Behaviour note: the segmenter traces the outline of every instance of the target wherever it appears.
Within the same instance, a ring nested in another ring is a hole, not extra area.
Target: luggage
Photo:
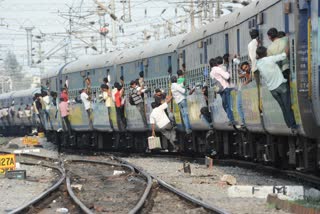
[[[161,146],[160,138],[159,137],[155,137],[151,136],[152,137],[148,137],[148,148],[151,150],[155,149],[159,149],[163,148]]]
[[[213,88],[214,92],[219,93],[223,92],[224,90],[224,89],[220,82],[214,78],[213,81]]]

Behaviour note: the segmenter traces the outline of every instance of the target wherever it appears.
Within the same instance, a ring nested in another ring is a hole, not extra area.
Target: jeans
[[[91,108],[86,110],[87,112],[88,117],[89,121],[89,128],[92,129],[93,129],[92,113],[92,109]]]
[[[237,107],[241,121],[242,124],[245,124],[245,118],[243,110],[242,97],[242,92],[240,89],[237,94]]]
[[[232,89],[230,88],[226,88],[225,90],[220,93],[220,95],[222,99],[222,104],[224,109],[227,114],[227,116],[230,122],[234,122],[234,118],[232,110],[231,102],[231,98],[230,93]]]
[[[120,131],[124,131],[126,128],[126,119],[124,113],[124,106],[120,106],[122,107],[116,107],[117,120],[119,129]]]
[[[283,113],[284,119],[286,123],[286,125],[290,128],[297,128],[296,122],[294,116],[294,114],[291,108],[291,99],[290,94],[289,87],[287,83],[282,83],[279,87],[271,91],[272,96],[276,99],[279,104],[281,109]]]
[[[147,127],[147,121],[145,112],[144,103],[145,102],[141,102],[136,105],[136,106],[141,115],[143,122],[145,127]]]
[[[68,116],[64,116],[66,117],[63,117],[63,121],[64,121],[63,125],[65,126],[64,129],[65,130],[67,130],[70,137],[71,135],[72,137],[72,133],[70,121],[69,122]]]
[[[183,100],[179,103],[178,104],[182,117],[186,132],[188,134],[192,132],[190,123],[189,119],[188,114],[187,102],[185,98],[184,100]]]
[[[50,127],[53,128],[52,122],[49,114],[49,110],[44,110],[46,121],[48,122],[48,126],[50,123]]]
[[[168,124],[161,128],[160,131],[168,140],[171,145],[172,145],[173,149],[177,148],[176,147],[174,143],[174,142],[176,139],[176,131],[174,130],[172,125],[170,124],[172,123],[168,123]],[[168,149],[168,145],[166,144],[162,146],[165,148],[163,149]]]

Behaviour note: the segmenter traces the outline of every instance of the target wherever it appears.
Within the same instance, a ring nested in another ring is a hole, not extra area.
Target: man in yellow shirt
[[[277,29],[276,28],[272,28],[268,30],[267,34],[272,43],[267,49],[267,56],[273,56],[278,55],[283,53],[287,50],[289,50],[289,46],[288,37],[284,36],[286,37],[279,38],[279,33]],[[290,80],[290,66],[288,57],[285,58],[285,59],[277,63],[282,71],[284,77],[287,81],[289,84]]]

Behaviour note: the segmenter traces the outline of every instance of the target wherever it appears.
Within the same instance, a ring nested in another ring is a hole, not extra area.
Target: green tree
[[[11,51],[9,51],[6,56],[5,60],[4,61],[5,75],[10,76],[12,80],[13,86],[13,90],[19,90],[26,89],[30,87],[30,80],[26,80],[25,77],[25,75],[20,71],[22,71],[22,67],[17,60],[16,55]]]

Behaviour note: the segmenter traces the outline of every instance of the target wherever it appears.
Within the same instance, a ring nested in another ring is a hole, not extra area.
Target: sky
[[[90,54],[98,54],[104,51],[134,47],[144,42],[146,36],[149,40],[162,39],[170,36],[168,26],[171,27],[171,36],[186,32],[190,30],[190,0],[131,0],[131,22],[126,22],[120,17],[124,17],[122,0],[115,0],[115,15],[117,19],[116,25],[117,45],[112,45],[112,22],[110,16],[106,13],[104,20],[98,14],[96,0],[0,0],[0,72],[3,66],[3,60],[9,50],[16,54],[18,61],[23,67],[24,71],[36,74],[50,70],[50,68],[74,59],[81,55]],[[33,27],[32,34],[33,59],[35,66],[28,66],[26,28]],[[105,26],[109,31],[105,38],[106,44],[101,46],[101,37],[99,33],[101,24],[105,23]],[[204,12],[202,13],[202,22],[200,23],[197,12],[195,22],[196,28],[209,22],[204,20]],[[208,3],[209,1],[194,1],[194,11],[201,11],[201,3]],[[109,10],[111,1],[98,1]],[[223,8],[224,14],[231,12]],[[238,4],[233,4],[234,7],[242,7]],[[129,12],[125,11],[127,19]],[[72,34],[68,34],[70,27]],[[40,52],[39,40],[41,45],[41,50]],[[40,59],[41,63],[37,64]]]

